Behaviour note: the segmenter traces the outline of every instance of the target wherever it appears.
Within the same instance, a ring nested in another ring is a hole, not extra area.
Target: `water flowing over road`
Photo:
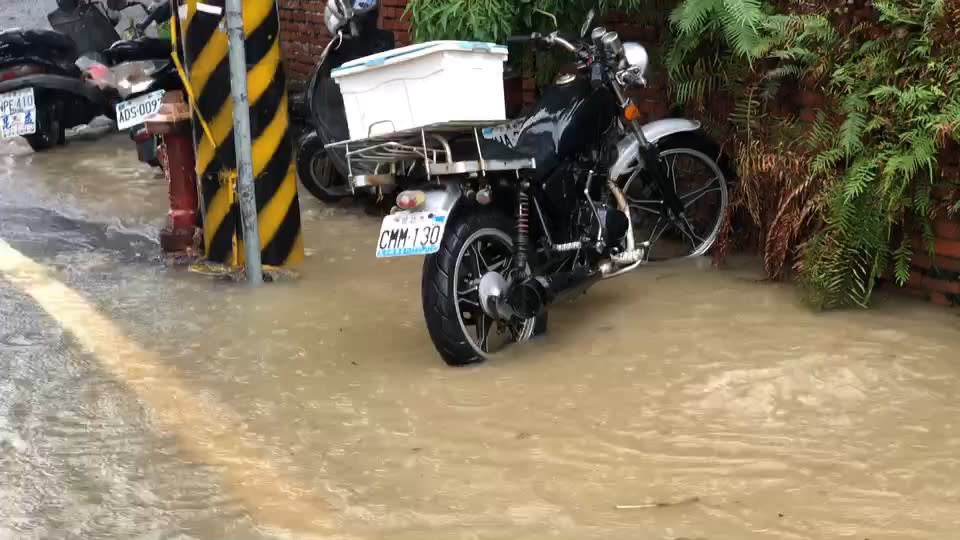
[[[164,179],[137,161],[129,139],[93,131],[47,154],[34,154],[20,141],[0,141],[0,539],[443,538],[472,539],[745,538],[923,538],[955,536],[960,522],[960,318],[953,312],[895,297],[881,297],[874,310],[815,314],[801,304],[792,286],[762,282],[750,260],[735,260],[729,269],[715,271],[706,260],[667,262],[594,287],[587,296],[553,310],[549,334],[475,368],[447,369],[433,351],[421,317],[419,259],[374,260],[377,220],[354,209],[329,208],[302,196],[307,256],[298,277],[255,290],[163,265],[155,239],[166,212]]]

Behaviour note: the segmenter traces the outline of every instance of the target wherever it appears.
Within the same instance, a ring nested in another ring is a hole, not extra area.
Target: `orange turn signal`
[[[633,121],[640,118],[640,110],[635,104],[631,103],[626,106],[623,112],[624,118],[629,121]]]

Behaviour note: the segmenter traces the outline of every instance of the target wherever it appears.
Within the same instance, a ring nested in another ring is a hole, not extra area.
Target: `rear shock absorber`
[[[521,187],[518,197],[518,203],[516,219],[516,235],[514,265],[513,268],[523,272],[527,269],[527,261],[529,241],[529,193],[528,195],[529,184],[524,182]]]

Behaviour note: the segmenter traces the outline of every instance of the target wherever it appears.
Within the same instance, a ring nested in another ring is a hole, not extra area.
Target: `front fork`
[[[630,130],[639,143],[639,151],[646,169],[652,177],[660,191],[668,219],[682,232],[690,238],[694,238],[693,233],[685,214],[685,207],[676,190],[676,186],[665,170],[657,147],[646,139],[640,125],[636,119],[620,118],[625,124],[626,129]],[[610,82],[620,106],[620,111],[626,111],[633,101],[625,95],[619,83],[615,79]]]
[[[659,188],[667,214],[668,219],[688,237],[693,238],[693,233],[685,214],[686,209],[676,190],[675,184],[665,170],[656,146],[648,143],[644,146],[645,141],[641,141],[640,152],[645,161],[646,169],[653,178]]]

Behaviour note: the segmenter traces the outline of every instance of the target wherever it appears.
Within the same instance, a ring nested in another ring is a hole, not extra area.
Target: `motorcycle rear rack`
[[[373,174],[396,174],[397,170],[405,171],[416,162],[423,162],[427,177],[478,173],[482,175],[492,171],[518,171],[537,167],[534,158],[510,159],[489,159],[484,157],[481,142],[483,129],[501,125],[505,122],[473,122],[459,121],[433,124],[374,136],[364,139],[349,140],[328,144],[324,148],[343,150],[346,158],[349,177],[355,176],[354,167],[362,169],[373,169]],[[454,156],[450,143],[450,137],[468,135],[473,135],[476,145],[469,153],[469,159],[459,159],[464,155]],[[361,175],[371,173],[357,173]]]

